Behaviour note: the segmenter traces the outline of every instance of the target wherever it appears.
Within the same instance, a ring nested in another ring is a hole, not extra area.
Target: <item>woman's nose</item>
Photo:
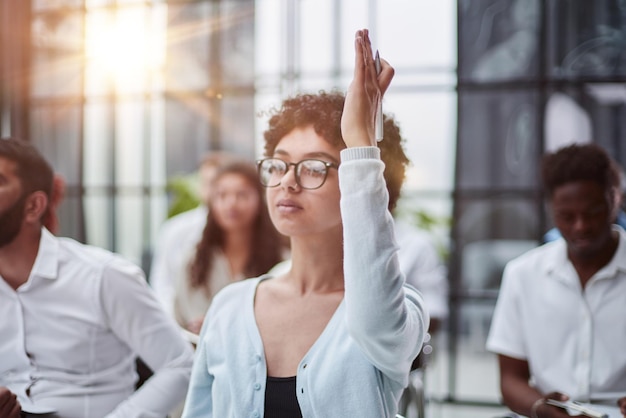
[[[299,186],[296,180],[296,167],[289,165],[287,168],[287,170],[283,176],[280,183],[282,187],[288,188],[292,190],[295,190],[299,188]]]

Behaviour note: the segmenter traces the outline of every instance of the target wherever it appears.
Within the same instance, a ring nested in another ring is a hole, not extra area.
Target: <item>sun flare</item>
[[[101,9],[88,12],[86,16],[85,50],[86,64],[91,70],[110,80],[118,89],[139,82],[163,65],[165,52],[165,25],[160,23],[160,17],[164,12],[157,9],[140,6],[115,10]]]

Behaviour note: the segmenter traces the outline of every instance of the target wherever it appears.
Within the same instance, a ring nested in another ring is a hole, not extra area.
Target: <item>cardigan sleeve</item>
[[[339,173],[344,245],[345,300],[349,332],[375,367],[392,379],[406,385],[411,363],[420,351],[429,321],[428,315],[420,293],[412,287],[405,285],[405,278],[400,271],[392,217],[388,210],[388,194],[383,176],[384,164],[380,159],[380,150],[376,147],[345,148],[342,152]]]

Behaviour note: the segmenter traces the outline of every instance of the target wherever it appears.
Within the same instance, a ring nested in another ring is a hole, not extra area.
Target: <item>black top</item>
[[[296,376],[288,377],[275,377],[267,376],[265,396],[264,418],[302,418],[302,414],[297,400],[296,391]]]

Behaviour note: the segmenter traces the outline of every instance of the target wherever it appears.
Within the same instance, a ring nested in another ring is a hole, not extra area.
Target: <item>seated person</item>
[[[398,246],[398,258],[400,269],[406,278],[406,282],[420,291],[427,307],[430,318],[429,333],[434,334],[448,314],[448,286],[445,267],[442,263],[436,248],[427,233],[401,220],[394,218],[394,228],[395,236]],[[397,162],[396,164],[387,164],[383,173],[389,196],[388,210],[394,214],[405,177],[406,166],[409,164],[409,160],[405,154],[402,147],[386,150]],[[389,115],[384,115],[383,137],[394,142],[403,143],[404,139],[401,135],[400,129],[394,118]]]
[[[111,252],[81,244],[71,239],[56,237],[42,226],[42,217],[46,212],[53,181],[53,170],[34,147],[24,141],[3,138],[0,142],[0,318],[11,319],[0,321],[0,387],[5,387],[16,395],[24,413],[43,414],[62,418],[164,417],[184,399],[189,380],[193,356],[192,346],[183,339],[175,322],[165,313],[147,285],[141,269]],[[155,374],[135,393],[135,360],[138,354]]]
[[[593,144],[568,146],[545,156],[542,162],[542,178],[554,223],[562,234],[562,238],[534,249],[511,261],[506,266],[487,344],[487,349],[498,354],[503,402],[516,413],[534,418],[569,418],[565,410],[545,403],[547,399],[570,400],[619,406],[626,417],[626,356],[624,350],[626,335],[623,318],[626,318],[626,231],[613,223],[619,204],[620,181],[617,167],[603,149]]]
[[[615,169],[619,170],[620,176],[620,193],[615,194],[615,198],[619,200],[617,204],[620,209],[618,210],[614,223],[626,229],[626,213],[622,207],[621,209],[621,205],[623,201],[623,196],[626,191],[626,177],[624,174],[622,169],[616,166]],[[543,243],[550,242],[561,238],[561,234],[558,229],[559,228],[554,227],[545,233],[542,239]]]
[[[378,77],[367,30],[356,34],[354,79],[345,97],[339,93],[302,94],[285,100],[271,117],[265,134],[265,158],[258,163],[262,184],[267,187],[266,197],[271,219],[278,231],[290,238],[292,267],[283,274],[239,281],[225,287],[214,297],[203,326],[183,417],[258,417],[391,418],[396,416],[398,398],[408,383],[411,362],[417,356],[428,326],[428,316],[419,292],[407,285],[398,265],[392,218],[387,209],[388,196],[383,175],[384,164],[395,164],[383,148],[400,148],[400,144],[387,140],[376,143],[373,114],[395,71],[385,60]]]
[[[156,238],[149,277],[150,284],[159,300],[167,312],[173,315],[176,281],[180,274],[185,268],[188,261],[188,254],[194,251],[200,240],[202,232],[206,223],[213,181],[217,170],[224,164],[233,158],[230,154],[215,151],[206,154],[198,166],[198,195],[200,202],[198,207],[178,214],[166,220],[162,225]]]
[[[250,277],[255,277],[265,273],[282,260],[285,248],[283,244],[284,240],[272,224],[264,200],[264,189],[260,182],[256,167],[253,163],[245,161],[233,161],[220,168],[216,173],[212,188],[213,192],[209,204],[209,208],[199,243],[186,257],[185,267],[173,278],[176,283],[173,309],[175,318],[182,327],[193,333],[199,334],[205,316],[214,295],[227,284]]]

